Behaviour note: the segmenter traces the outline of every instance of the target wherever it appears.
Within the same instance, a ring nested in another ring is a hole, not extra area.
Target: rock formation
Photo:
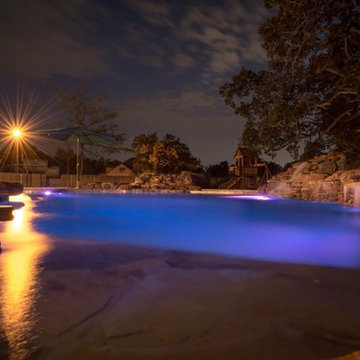
[[[155,191],[177,191],[186,192],[192,190],[198,190],[202,188],[195,184],[195,180],[191,173],[191,172],[184,171],[179,174],[161,174],[145,173],[139,176],[137,176],[134,182],[128,185],[120,186],[120,189],[127,190],[132,190]]]
[[[332,152],[328,154],[318,156],[306,162],[297,162],[284,172],[275,176],[268,181],[265,191],[270,194],[281,197],[298,199],[315,201],[336,202],[347,205],[360,206],[360,169],[347,170],[347,163],[345,155],[340,153]]]

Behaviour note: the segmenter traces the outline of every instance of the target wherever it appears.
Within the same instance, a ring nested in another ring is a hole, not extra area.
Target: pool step
[[[6,221],[13,220],[14,217],[12,212],[13,210],[13,206],[11,205],[0,205],[0,221]]]

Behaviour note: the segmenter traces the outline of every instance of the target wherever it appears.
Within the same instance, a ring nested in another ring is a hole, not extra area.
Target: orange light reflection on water
[[[1,322],[2,331],[8,343],[10,355],[10,359],[21,359],[26,358],[29,354],[29,345],[31,344],[37,319],[35,304],[39,289],[38,279],[40,271],[40,260],[50,249],[50,243],[46,236],[35,231],[32,226],[32,220],[36,215],[33,211],[33,204],[31,200],[28,196],[23,194],[11,198],[11,201],[19,201],[25,204],[22,208],[13,211],[14,220],[5,223],[1,235],[1,239],[3,251],[0,257],[0,272],[1,294],[0,302]]]

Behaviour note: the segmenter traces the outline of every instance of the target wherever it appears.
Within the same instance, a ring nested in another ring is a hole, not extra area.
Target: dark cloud
[[[178,52],[172,57],[172,61],[175,67],[182,69],[186,69],[195,67],[196,63],[196,61],[193,56],[188,55],[183,52]]]
[[[244,65],[256,67],[263,66],[266,59],[257,31],[258,27],[268,15],[260,0],[248,2],[237,0],[227,0],[220,2],[213,0],[176,1],[132,0],[103,1],[99,0],[74,0],[70,1],[56,0],[13,0],[3,7],[0,17],[0,39],[2,46],[2,54],[0,58],[0,74],[14,79],[19,75],[29,79],[41,79],[45,82],[55,76],[58,82],[62,79],[87,79],[101,92],[109,95],[111,106],[119,110],[121,120],[119,124],[128,134],[129,139],[140,132],[157,131],[161,133],[170,132],[182,137],[205,163],[213,162],[231,158],[242,129],[241,121],[226,108],[218,94],[218,88]]]
[[[257,28],[265,16],[264,8],[254,1],[251,13],[243,7],[239,1],[231,0],[224,1],[221,7],[198,1],[182,7],[180,13],[176,2],[136,0],[120,2],[114,7],[106,6],[104,2],[98,1],[78,0],[69,2],[59,1],[24,1],[16,0],[9,3],[0,16],[1,24],[1,41],[3,45],[3,55],[0,59],[0,68],[10,70],[16,63],[25,75],[44,74],[60,74],[72,76],[96,76],[100,73],[110,73],[114,62],[127,58],[152,67],[161,67],[167,70],[172,66],[176,69],[202,68],[199,72],[200,77],[209,72],[221,75],[231,73],[245,63],[253,62],[260,63],[265,60],[265,54],[260,45]]]
[[[265,18],[265,14],[262,5],[256,1],[252,2],[251,17],[248,9],[241,5],[240,1],[229,0],[224,2],[224,7],[213,6],[205,7],[198,7],[194,6],[187,9],[186,13],[181,21],[181,27],[178,34],[186,41],[198,44],[198,53],[203,53],[207,59],[206,65],[203,69],[201,76],[206,79],[208,74],[216,74],[215,79],[222,78],[237,69],[242,65],[250,63],[263,64],[266,59],[266,55],[260,44],[260,39],[257,33],[257,29],[259,25]]]
[[[109,69],[106,58],[107,58],[106,49],[91,42],[91,31],[95,31],[90,22],[85,20],[80,11],[88,2],[78,0],[65,5],[64,2],[28,1],[16,1],[8,2],[6,9],[0,16],[0,39],[3,46],[0,62],[0,68],[9,72],[18,72],[24,76],[41,77],[51,76],[55,74],[73,76],[75,77],[98,73],[107,73]],[[98,11],[94,7],[93,11]]]
[[[138,0],[134,1],[132,0],[128,0],[126,3],[127,6],[132,9],[141,14],[141,15],[149,24],[157,26],[175,27],[172,8],[171,4],[167,2],[163,2],[144,0]]]
[[[159,40],[156,29],[164,31],[159,43],[168,50],[162,55],[166,56],[164,63],[172,64],[176,67],[185,70],[196,68],[199,72],[199,78],[209,84],[209,78],[215,79],[218,86],[218,80],[223,79],[242,65],[251,63],[262,64],[266,61],[266,55],[261,45],[257,31],[258,27],[268,14],[264,9],[262,1],[252,1],[251,9],[244,7],[240,1],[232,0],[223,1],[221,6],[211,5],[207,2],[201,1],[185,2],[180,11],[175,2],[141,1],[127,1],[128,6],[136,11],[151,27],[153,40],[142,44],[150,54],[154,52],[154,44]],[[207,74],[216,74],[210,78]],[[141,43],[141,39],[135,42]]]

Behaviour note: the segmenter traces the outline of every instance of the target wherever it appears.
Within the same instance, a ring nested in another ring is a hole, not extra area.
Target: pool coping
[[[197,195],[201,194],[212,195],[255,195],[260,193],[257,190],[239,189],[213,189],[191,190],[186,192],[179,190],[157,190],[151,191],[138,189],[130,190],[105,190],[101,189],[97,190],[79,189],[62,187],[25,187],[23,193],[28,194],[35,193],[41,191],[69,192],[76,193],[99,193],[130,194],[152,193],[167,194],[192,194]]]

